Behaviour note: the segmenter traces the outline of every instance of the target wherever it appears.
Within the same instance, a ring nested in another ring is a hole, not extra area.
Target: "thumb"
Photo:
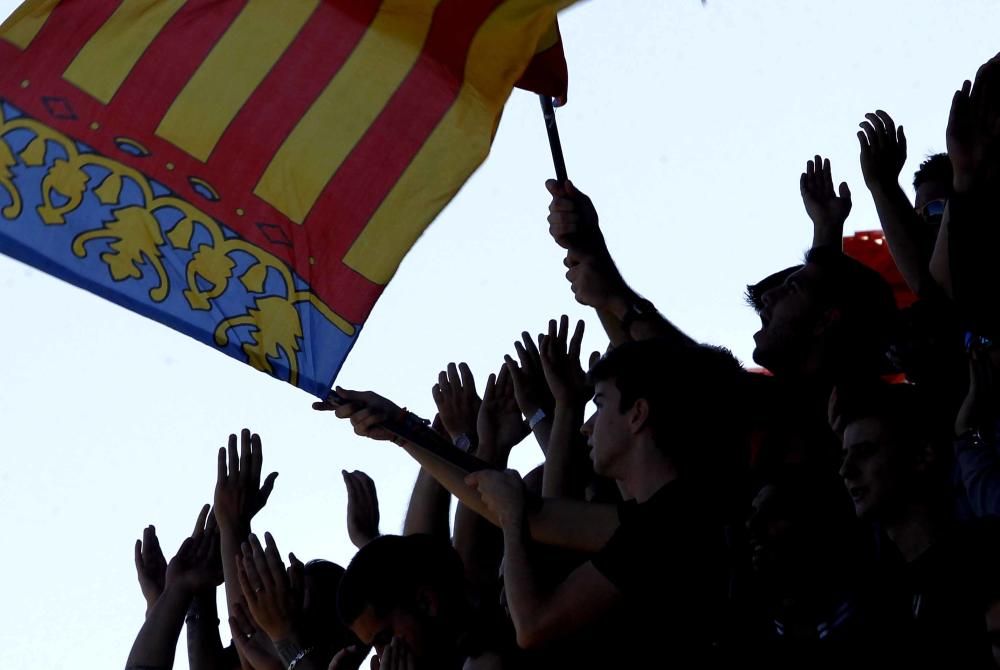
[[[568,194],[566,189],[559,181],[552,179],[550,179],[545,182],[545,186],[549,193],[554,197],[564,197]]]
[[[847,183],[843,181],[839,186],[839,193],[840,197],[845,199],[849,201],[851,200],[851,193]]]

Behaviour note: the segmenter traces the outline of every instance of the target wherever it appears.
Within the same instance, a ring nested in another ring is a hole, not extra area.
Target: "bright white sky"
[[[758,320],[742,303],[743,285],[799,260],[812,235],[798,195],[798,174],[816,151],[832,158],[835,180],[847,179],[856,197],[849,229],[877,228],[873,206],[861,180],[855,131],[865,112],[884,108],[906,127],[912,151],[902,177],[908,192],[912,172],[925,154],[941,150],[951,93],[998,49],[996,0],[835,0],[709,0],[632,0],[583,3],[562,16],[571,74],[570,104],[559,117],[571,178],[596,202],[608,240],[627,279],[695,338],[728,346],[747,363]],[[7,327],[0,330],[3,371],[0,386],[0,526],[4,533],[0,594],[0,667],[103,669],[122,666],[144,613],[132,563],[132,544],[146,524],[155,523],[168,559],[213,491],[216,451],[230,433],[249,425],[264,437],[266,469],[280,471],[274,494],[254,526],[274,532],[282,551],[346,562],[350,559],[341,468],[365,470],[378,482],[384,532],[398,532],[416,470],[402,452],[355,438],[347,426],[309,409],[312,399],[186,337],[11,260],[0,258],[0,291]],[[434,413],[429,389],[447,361],[467,360],[480,379],[497,368],[521,329],[538,330],[560,312],[588,319],[587,350],[604,347],[597,320],[576,305],[562,276],[561,253],[547,236],[547,195],[542,185],[552,169],[536,97],[515,91],[488,161],[413,249],[377,307],[338,381],[346,387],[376,389],[428,417]],[[522,472],[541,460],[537,447],[526,442],[513,457]],[[0,0],[0,17],[6,17],[18,3]],[[187,667],[182,640],[177,667]]]

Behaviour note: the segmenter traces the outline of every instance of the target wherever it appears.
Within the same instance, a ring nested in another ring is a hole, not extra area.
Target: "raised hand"
[[[524,416],[529,419],[541,410],[550,415],[554,405],[554,400],[545,379],[539,351],[528,332],[524,331],[520,342],[513,343],[518,359],[518,363],[509,355],[505,355],[506,366],[511,376],[515,399]]]
[[[461,363],[457,366],[453,363],[449,363],[446,370],[439,373],[438,383],[433,386],[432,393],[443,427],[453,440],[464,434],[471,438],[475,436],[477,418],[482,401],[476,390],[474,377],[467,363]]]
[[[235,434],[230,434],[227,448],[220,448],[218,455],[214,510],[215,518],[220,528],[244,533],[248,531],[252,519],[265,505],[272,491],[277,472],[270,473],[261,486],[260,481],[263,460],[262,445],[259,435],[253,434],[247,429],[242,429],[238,451],[237,438]]]
[[[135,565],[140,588],[147,605],[147,612],[162,594],[165,584],[167,563],[159,543],[154,526],[150,525],[144,529],[142,540],[136,540],[135,547]]]
[[[555,180],[548,180],[545,185],[552,197],[548,218],[550,234],[559,246],[592,254],[604,251],[605,243],[599,227],[599,220],[595,207],[587,195],[577,190],[571,181],[561,183]]]
[[[348,501],[347,508],[347,523],[348,533],[352,544],[359,549],[380,536],[379,527],[380,513],[376,489],[374,482],[366,473],[360,471],[348,472],[345,469],[342,473],[347,490]]]
[[[946,135],[948,153],[954,172],[954,187],[957,192],[967,191],[974,183],[984,177],[983,170],[988,152],[1000,137],[1000,53],[981,66],[976,75],[975,82],[965,81],[960,89],[954,95],[949,117]]]
[[[580,364],[580,353],[585,325],[583,321],[578,321],[573,334],[567,341],[568,331],[568,316],[562,315],[557,328],[556,320],[550,320],[548,334],[543,336],[540,349],[542,366],[546,380],[557,405],[565,407],[575,407],[585,405],[589,394],[586,385],[586,375]]]
[[[200,511],[195,532],[191,537],[185,539],[177,553],[171,560],[167,566],[165,577],[165,588],[172,588],[189,595],[193,595],[221,584],[219,558],[219,537],[217,532],[205,529],[206,521],[210,508],[206,504]]]
[[[291,634],[301,606],[272,536],[265,533],[266,549],[262,547],[256,535],[251,534],[249,541],[242,544],[242,555],[237,557],[238,579],[250,614],[261,630],[273,641],[288,639]]]
[[[285,666],[275,654],[271,645],[262,639],[262,635],[242,603],[235,603],[229,622],[233,641],[241,657],[255,670],[284,670]]]
[[[403,415],[403,410],[393,402],[375,393],[368,391],[356,391],[335,387],[336,394],[345,402],[337,403],[330,399],[312,404],[314,409],[320,411],[334,411],[338,418],[349,419],[357,435],[380,441],[392,441],[398,443],[402,440],[380,426],[391,418]]]
[[[834,246],[839,249],[842,245],[843,227],[852,207],[851,193],[845,181],[839,185],[839,195],[834,190],[830,161],[816,154],[814,159],[807,162],[806,171],[800,175],[800,192],[808,215],[813,223],[814,230],[813,247],[824,246]]]
[[[391,641],[383,650],[378,660],[378,665],[377,670],[416,670],[416,661],[414,656],[407,646],[405,641],[398,637],[393,637]]]
[[[496,450],[496,455],[504,462],[511,449],[523,440],[530,432],[522,417],[520,409],[515,398],[511,374],[505,364],[497,375],[491,374],[487,381],[477,422],[477,430],[481,446]]]
[[[492,470],[485,470],[468,475],[465,480],[468,485],[477,489],[485,505],[495,514],[504,529],[523,522],[525,515],[525,495],[524,484],[520,476],[516,471],[509,469],[503,472]]]
[[[361,666],[368,655],[371,649],[357,645],[351,645],[339,651],[333,658],[328,666],[327,670],[358,670]],[[373,661],[377,662],[374,658]]]
[[[860,145],[860,159],[862,171],[866,185],[870,190],[874,191],[897,187],[899,175],[907,159],[907,142],[902,125],[897,128],[890,115],[880,109],[865,115],[866,121],[859,123],[862,130],[857,133]]]

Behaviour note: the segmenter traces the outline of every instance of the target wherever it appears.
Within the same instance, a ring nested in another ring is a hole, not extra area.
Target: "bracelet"
[[[309,647],[304,650],[300,651],[295,657],[288,665],[288,670],[293,670],[300,661],[306,656],[313,651],[314,647]]]
[[[529,418],[528,423],[529,429],[533,431],[537,425],[547,417],[546,413],[541,409],[539,409]]]

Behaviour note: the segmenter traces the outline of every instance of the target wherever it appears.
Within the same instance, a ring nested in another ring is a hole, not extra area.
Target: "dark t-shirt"
[[[593,564],[624,596],[623,614],[631,620],[634,635],[630,641],[649,651],[649,642],[670,655],[683,654],[683,658],[700,657],[710,652],[721,636],[730,575],[724,526],[692,484],[679,480],[666,485],[644,504],[624,503],[620,508],[620,526],[608,543],[592,560]]]

